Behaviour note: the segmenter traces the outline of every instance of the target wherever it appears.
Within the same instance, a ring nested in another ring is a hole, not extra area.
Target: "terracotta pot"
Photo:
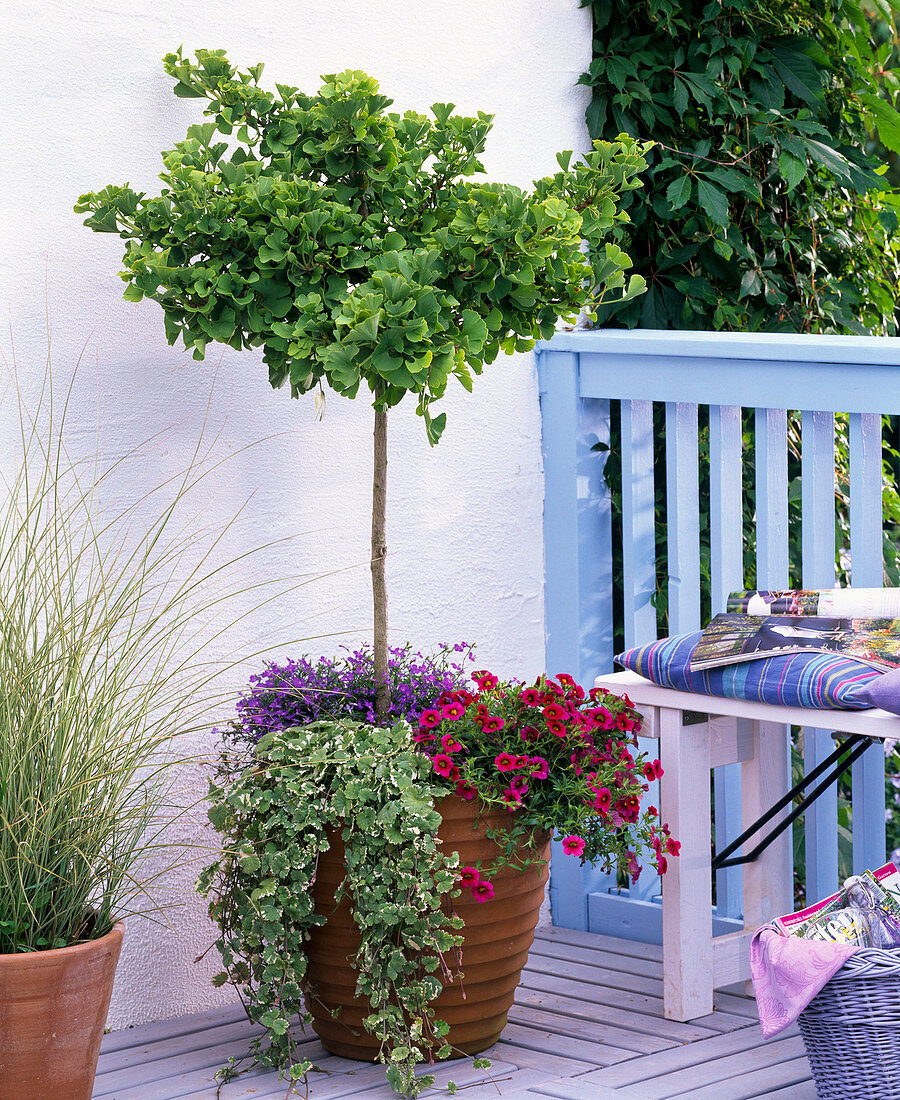
[[[124,930],[121,921],[105,937],[67,948],[0,956],[0,1100],[90,1100]]]
[[[474,1055],[495,1043],[503,1030],[533,938],[549,872],[549,865],[521,872],[506,867],[492,879],[496,896],[479,904],[467,890],[454,902],[455,911],[464,919],[461,972],[463,978],[446,987],[433,1003],[436,1017],[451,1025],[447,1040],[461,1054]],[[354,996],[357,978],[354,956],[360,940],[346,899],[335,910],[334,895],[345,874],[343,843],[333,836],[331,849],[320,856],[314,891],[317,911],[329,917],[326,925],[313,931],[308,946],[308,975],[315,994],[306,998],[314,1029],[328,1051],[340,1057],[376,1061],[380,1043],[361,1026],[370,1011],[368,1004]],[[486,837],[486,829],[509,824],[506,810],[476,816],[471,804],[451,795],[437,804],[443,819],[438,835],[447,850],[458,850],[460,867],[480,861],[490,864],[497,857],[498,845]],[[540,858],[549,859],[550,835],[539,845]],[[329,1010],[340,1007],[340,1015],[334,1019]]]

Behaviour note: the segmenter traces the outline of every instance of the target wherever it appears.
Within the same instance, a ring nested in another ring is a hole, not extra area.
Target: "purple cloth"
[[[785,936],[772,924],[757,929],[751,941],[750,966],[762,1031],[765,1038],[774,1036],[796,1020],[802,1011],[850,956],[860,949],[856,946],[804,939],[793,935]]]

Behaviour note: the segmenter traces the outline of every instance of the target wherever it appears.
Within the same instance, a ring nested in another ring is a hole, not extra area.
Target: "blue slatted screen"
[[[628,647],[657,637],[655,539],[654,402],[665,403],[665,474],[669,633],[683,632],[701,626],[700,492],[709,492],[709,588],[713,611],[723,610],[727,592],[743,586],[742,511],[742,462],[754,461],[757,585],[775,588],[788,586],[788,447],[799,445],[802,467],[802,581],[805,587],[830,587],[834,577],[835,413],[848,414],[851,583],[869,587],[882,584],[881,415],[900,414],[900,339],[780,335],[605,331],[561,334],[538,348],[546,490],[545,509],[547,671],[576,670],[585,684],[611,668],[613,604],[610,504],[602,473],[612,416],[619,415],[622,471],[621,513],[624,638]],[[615,895],[614,882],[559,856],[552,866],[551,893],[556,923],[642,939],[654,939],[656,881],[647,876],[625,897]],[[853,767],[854,867],[875,866],[884,859],[884,774],[881,756],[869,752]],[[806,815],[808,895],[821,896],[837,885],[837,805],[834,790]],[[719,848],[740,830],[739,764],[716,771],[716,829]],[[717,876],[718,916],[740,917],[740,869],[728,869]],[[807,768],[831,750],[830,732],[805,730],[804,739]],[[698,454],[698,422],[708,424],[708,481],[701,482]],[[753,455],[742,455],[742,410],[753,410]],[[800,439],[789,438],[790,409],[800,413]]]

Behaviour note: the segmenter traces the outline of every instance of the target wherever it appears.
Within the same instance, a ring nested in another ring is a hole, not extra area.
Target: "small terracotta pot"
[[[451,1025],[446,1041],[460,1054],[475,1055],[497,1041],[504,1027],[532,941],[549,873],[548,863],[541,868],[533,866],[524,872],[505,867],[492,880],[496,895],[485,903],[476,902],[468,890],[453,902],[455,911],[463,918],[462,981],[457,977],[432,1003],[436,1016]],[[345,875],[343,843],[333,835],[330,851],[320,854],[314,893],[317,911],[327,916],[327,924],[312,931],[308,945],[308,975],[313,993],[306,998],[313,1028],[331,1054],[366,1061],[376,1061],[380,1043],[361,1026],[370,1011],[368,1003],[354,996],[358,972],[353,960],[360,940],[346,899],[335,910],[334,895]],[[477,815],[470,804],[454,795],[442,799],[437,805],[443,820],[438,835],[446,850],[458,850],[460,867],[482,861],[489,864],[497,858],[498,845],[486,837],[486,829],[509,825],[509,816],[505,810]],[[539,845],[539,857],[549,860],[550,834]],[[340,1007],[337,1019],[329,1011]]]
[[[98,1057],[124,932],[121,921],[105,937],[66,948],[0,956],[0,1100],[91,1100]]]

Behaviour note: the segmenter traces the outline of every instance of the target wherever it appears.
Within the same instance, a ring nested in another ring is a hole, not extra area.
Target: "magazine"
[[[807,615],[752,615],[736,613],[726,613],[715,616],[703,632],[691,658],[690,669],[695,671],[774,656],[808,651],[838,653],[884,672],[900,667],[900,618],[879,618],[857,617],[831,618]]]
[[[728,596],[726,612],[761,616],[776,615],[870,618],[900,618],[900,588],[835,588],[823,590],[735,591]]]
[[[865,871],[862,875],[847,880],[840,891],[797,912],[775,918],[773,924],[784,934],[811,939],[855,943],[861,946],[882,946],[885,935],[895,942],[900,926],[896,923],[900,915],[900,873],[894,863],[890,862],[874,871]]]

